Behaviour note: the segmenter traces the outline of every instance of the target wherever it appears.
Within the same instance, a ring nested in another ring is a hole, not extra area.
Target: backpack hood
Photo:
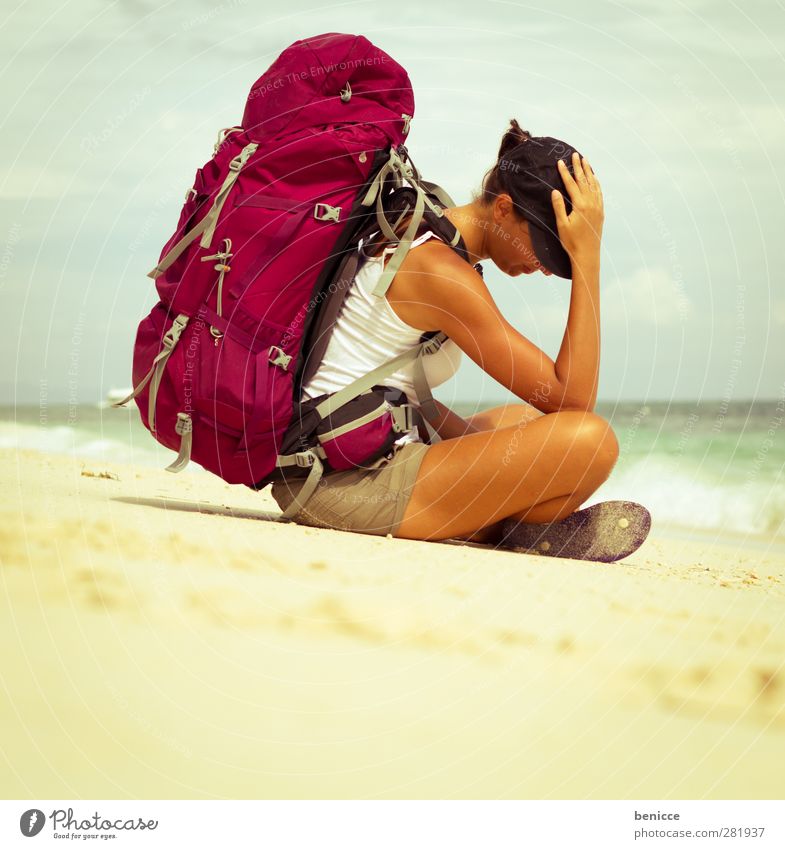
[[[369,122],[378,125],[395,145],[404,139],[414,112],[414,97],[408,73],[397,62],[362,35],[326,33],[296,41],[284,50],[266,72],[251,86],[242,121],[248,136],[256,141],[296,132],[304,128],[336,123],[336,99],[346,117],[345,123]]]

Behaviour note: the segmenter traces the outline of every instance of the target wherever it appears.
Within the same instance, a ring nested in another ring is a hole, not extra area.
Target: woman
[[[392,247],[377,256],[365,246],[366,261],[358,271],[318,371],[304,390],[304,398],[334,391],[416,343],[424,331],[442,330],[450,339],[428,362],[429,384],[437,385],[455,372],[461,350],[525,403],[499,406],[464,419],[437,401],[438,417],[430,421],[441,440],[428,445],[417,432],[405,435],[375,469],[328,473],[294,521],[311,525],[422,540],[461,538],[476,542],[534,547],[543,553],[611,560],[635,550],[648,532],[648,513],[638,505],[613,501],[578,512],[578,508],[606,480],[618,457],[618,443],[608,423],[594,413],[600,357],[599,266],[604,209],[600,185],[588,161],[560,140],[532,136],[513,119],[503,138],[495,164],[485,175],[481,191],[467,204],[444,210],[463,238],[470,263],[428,230],[413,242],[383,299],[370,294]],[[572,279],[571,302],[563,340],[555,362],[505,320],[474,265],[488,258],[510,277],[539,271]],[[273,495],[284,510],[302,486],[302,480],[274,483]],[[416,402],[410,372],[402,370],[383,383],[400,388]]]

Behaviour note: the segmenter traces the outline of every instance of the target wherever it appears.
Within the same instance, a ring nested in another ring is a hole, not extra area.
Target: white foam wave
[[[592,497],[591,501],[614,499],[633,500],[645,505],[652,512],[653,521],[682,526],[763,535],[772,539],[785,540],[785,490],[780,481],[730,472],[718,477],[710,474],[683,458],[677,462],[668,457],[653,454],[632,462],[612,474],[610,478]]]
[[[62,454],[89,459],[99,462],[111,462],[149,467],[163,467],[172,461],[174,454],[154,441],[152,437],[142,434],[140,440],[111,438],[64,425],[43,425],[39,426],[9,422],[0,422],[0,448],[20,450],[31,450],[52,454]],[[194,471],[201,468],[191,463],[186,469]]]

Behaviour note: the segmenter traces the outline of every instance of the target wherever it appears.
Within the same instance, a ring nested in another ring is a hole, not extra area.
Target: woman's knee
[[[551,414],[560,417],[558,424],[560,436],[565,442],[567,451],[578,459],[580,457],[588,466],[604,469],[609,473],[617,461],[619,453],[619,443],[609,421],[594,413],[586,411],[562,411]]]

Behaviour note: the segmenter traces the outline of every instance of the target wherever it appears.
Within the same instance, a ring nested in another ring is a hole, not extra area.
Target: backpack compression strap
[[[147,275],[152,279],[156,279],[168,269],[197,237],[201,236],[200,246],[206,248],[210,245],[221,210],[230,191],[237,179],[240,171],[259,146],[255,143],[249,143],[242,150],[229,164],[229,171],[208,212],[196,226],[182,237]]]
[[[189,316],[185,314],[178,314],[174,320],[171,326],[164,336],[162,342],[162,348],[153,360],[150,369],[137,385],[133,389],[131,393],[121,400],[113,403],[111,407],[122,407],[140,394],[150,382],[150,388],[148,398],[148,420],[150,431],[154,434],[156,430],[155,413],[157,394],[166,364],[189,321]]]

